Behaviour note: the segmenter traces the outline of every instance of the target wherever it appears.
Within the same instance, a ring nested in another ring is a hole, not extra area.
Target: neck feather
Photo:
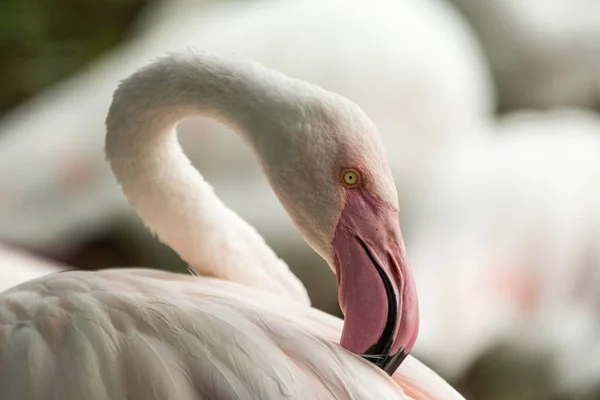
[[[217,277],[264,289],[291,297],[304,303],[308,301],[304,287],[267,245],[255,230],[219,200],[211,187],[191,164],[180,146],[175,133],[175,125],[184,118],[199,114],[213,117],[231,126],[255,149],[267,140],[278,140],[271,134],[277,130],[279,121],[271,118],[268,111],[286,105],[281,96],[291,93],[288,88],[295,81],[256,65],[237,61],[224,57],[202,55],[191,57],[173,57],[162,59],[139,71],[123,82],[116,91],[107,119],[106,152],[109,163],[127,198],[148,228],[169,245],[200,275]]]

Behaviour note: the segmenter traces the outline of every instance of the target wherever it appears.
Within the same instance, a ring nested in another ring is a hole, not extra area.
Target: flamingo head
[[[419,323],[417,294],[411,270],[407,260],[399,222],[397,193],[382,142],[374,125],[354,103],[320,89],[317,97],[298,91],[293,109],[277,114],[278,131],[286,131],[285,135],[269,135],[273,140],[263,143],[256,143],[268,177],[278,197],[310,245],[327,261],[337,278],[339,302],[345,318],[341,341],[343,347],[363,357],[392,374],[412,348],[416,339]]]

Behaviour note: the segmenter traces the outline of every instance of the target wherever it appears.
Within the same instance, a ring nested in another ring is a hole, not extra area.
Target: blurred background
[[[104,119],[117,82],[164,52],[193,48],[240,55],[344,95],[360,105],[379,127],[393,170],[401,205],[401,223],[419,292],[422,326],[414,353],[470,399],[600,399],[600,45],[600,2],[593,0],[5,0],[0,3],[0,237],[0,291],[16,283],[31,256],[44,257],[58,264],[85,269],[115,266],[146,266],[185,272],[186,264],[147,232],[129,208],[103,159]],[[183,148],[224,202],[254,225],[305,284],[315,307],[339,315],[334,277],[322,260],[305,244],[269,188],[249,150],[227,128],[201,117],[184,121],[178,129]],[[15,248],[29,255],[15,255]]]

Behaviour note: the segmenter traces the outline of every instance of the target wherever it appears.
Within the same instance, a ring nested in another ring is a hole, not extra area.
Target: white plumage
[[[340,96],[257,65],[232,58],[204,54],[161,59],[126,79],[116,92],[107,118],[106,153],[112,169],[126,196],[147,226],[181,255],[200,278],[145,270],[110,270],[98,272],[67,272],[39,278],[0,294],[0,387],[2,400],[41,399],[227,399],[338,398],[461,399],[460,395],[436,375],[412,360],[393,380],[375,366],[335,343],[359,353],[384,359],[380,366],[391,374],[398,366],[387,362],[411,350],[418,327],[418,307],[410,270],[406,264],[398,223],[396,190],[376,128],[359,107]],[[309,307],[304,287],[250,226],[218,200],[208,184],[186,158],[173,131],[178,121],[198,112],[222,120],[234,128],[254,150],[276,194],[310,245],[326,260],[337,275],[346,318],[340,336],[340,322]],[[350,166],[359,179],[357,184],[349,188],[340,181],[340,172]],[[385,327],[372,320],[376,308],[387,312]],[[374,335],[380,339],[366,350],[360,344]],[[360,315],[363,301],[373,307]],[[388,347],[373,353],[383,339]],[[360,326],[347,322],[362,317]]]
[[[1,400],[140,399],[148,400],[181,399],[274,399],[458,399],[463,398],[426,367],[410,356],[391,379],[376,367],[338,346],[342,321],[320,311],[240,285],[221,280],[136,269],[62,273],[30,282],[0,295],[0,343],[12,343],[0,347],[0,396]]]
[[[580,110],[556,110],[542,113],[524,112],[510,114],[501,119],[495,130],[496,135],[488,141],[476,143],[442,162],[445,166],[431,184],[431,193],[423,207],[417,234],[410,247],[421,302],[422,327],[416,353],[435,363],[445,377],[456,379],[482,354],[495,346],[508,343],[523,358],[548,357],[538,369],[548,368],[554,380],[543,389],[554,394],[569,395],[587,393],[595,388],[600,376],[600,350],[598,319],[600,284],[600,119],[597,114]]]

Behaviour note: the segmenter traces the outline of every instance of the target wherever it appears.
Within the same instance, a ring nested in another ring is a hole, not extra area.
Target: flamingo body
[[[3,400],[140,399],[266,399],[462,399],[460,395],[426,367],[410,356],[391,379],[379,369],[339,346],[342,321],[320,311],[261,291],[223,280],[182,275],[150,270],[134,269],[91,272],[65,272],[37,279],[0,294],[0,379],[0,392]]]
[[[600,157],[600,119],[597,114],[584,110],[555,110],[546,112],[522,112],[509,114],[501,119],[495,128],[496,135],[444,160],[424,207],[418,232],[411,247],[417,284],[422,301],[422,326],[417,354],[433,362],[446,377],[457,379],[483,354],[499,345],[508,344],[520,358],[543,360],[537,369],[547,368],[553,382],[543,388],[553,395],[593,394],[600,375],[597,328],[598,298],[600,291]],[[458,346],[446,346],[448,340]]]

